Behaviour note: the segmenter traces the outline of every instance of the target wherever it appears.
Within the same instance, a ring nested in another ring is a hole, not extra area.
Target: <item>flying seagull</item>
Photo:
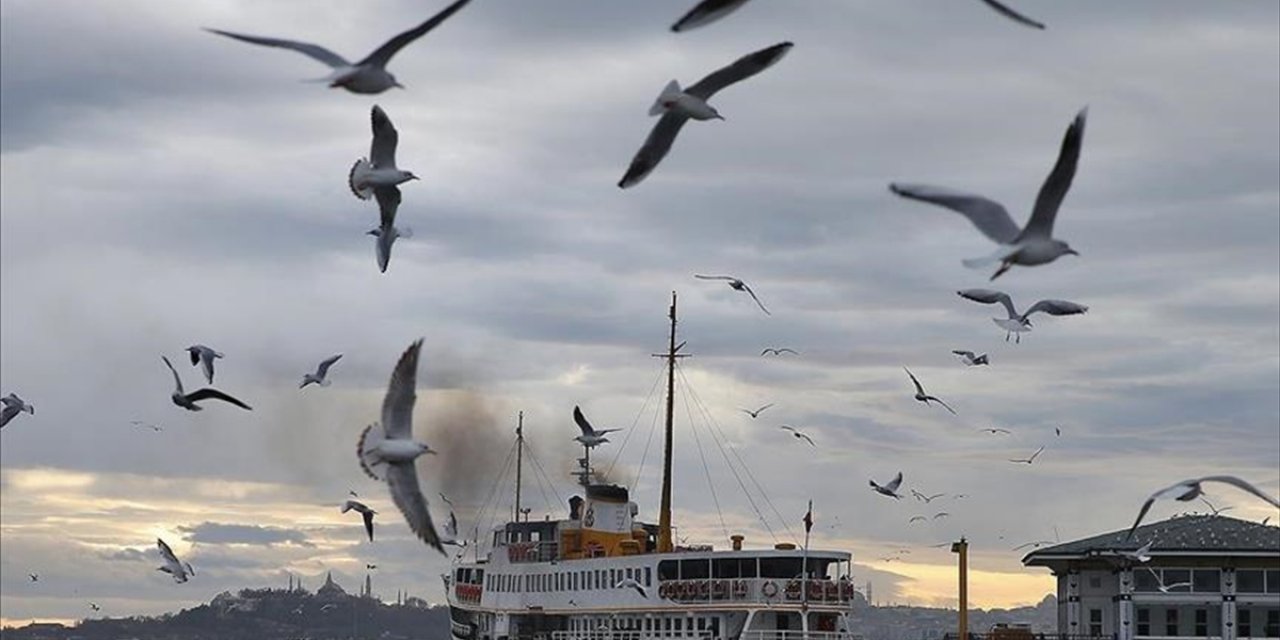
[[[1215,505],[1203,496],[1199,496],[1199,500],[1206,504],[1209,508],[1212,516],[1219,516],[1223,512],[1234,508],[1231,506],[1227,506],[1220,508],[1215,507]]]
[[[157,537],[157,544],[165,566],[158,567],[157,570],[170,574],[176,583],[184,583],[188,581],[189,577],[194,576],[195,572],[189,563],[180,561],[169,546],[161,539]]]
[[[967,366],[972,366],[989,365],[989,360],[987,354],[976,355],[973,351],[963,350],[953,350],[952,353],[959,357]]]
[[[911,492],[915,498],[928,504],[934,499],[942,497],[947,494],[943,493],[929,495],[923,494],[916,490],[912,489]]]
[[[34,415],[34,407],[24,401],[13,392],[3,397],[0,397],[0,403],[3,407],[0,411],[0,427],[1,429],[20,413],[24,412]]]
[[[334,70],[327,76],[314,81],[327,82],[331,88],[341,87],[353,93],[362,94],[377,94],[393,87],[404,88],[385,68],[390,58],[407,45],[433,29],[467,4],[471,0],[457,0],[437,14],[419,25],[392,38],[360,61],[353,64],[332,51],[316,44],[272,38],[246,35],[214,29],[205,29],[210,32],[253,44],[290,49],[299,52],[324,64]]]
[[[213,384],[214,372],[214,360],[218,358],[223,358],[224,354],[216,351],[206,346],[197,344],[187,347],[186,350],[189,354],[190,361],[193,366],[200,365],[206,379],[209,384]]]
[[[1145,563],[1151,560],[1150,551],[1156,539],[1153,538],[1140,547],[1134,550],[1124,550],[1119,552],[1120,556],[1138,563]]]
[[[372,140],[368,158],[358,158],[349,170],[348,185],[353,194],[361,200],[367,200],[375,195],[379,195],[379,203],[383,201],[383,196],[377,192],[383,190],[396,191],[398,200],[398,185],[405,182],[418,179],[413,173],[396,167],[395,153],[398,142],[398,133],[387,115],[380,106],[374,105],[371,110]]]
[[[202,388],[189,394],[185,393],[181,380],[178,373],[166,357],[162,355],[162,359],[171,372],[175,382],[175,390],[171,395],[171,399],[175,405],[191,411],[199,411],[204,408],[195,403],[205,400],[214,399],[224,401],[246,410],[253,410],[250,406],[239,400],[229,395],[211,387]]]
[[[1065,242],[1052,238],[1054,220],[1074,177],[1081,147],[1087,113],[1087,108],[1080,111],[1066,132],[1057,162],[1041,188],[1030,218],[1024,228],[1019,229],[1001,204],[980,196],[928,185],[892,183],[889,190],[900,196],[931,203],[957,211],[966,217],[986,236],[1000,245],[997,251],[984,258],[964,260],[965,266],[980,269],[995,264],[1000,265],[990,278],[994,280],[1014,265],[1033,266],[1049,263],[1064,255],[1080,255]]]
[[[330,382],[327,378],[327,373],[331,366],[344,356],[341,354],[336,354],[320,362],[314,373],[309,373],[305,374],[299,387],[300,389],[305,387],[310,384],[317,384],[323,387],[329,386]]]
[[[581,443],[584,447],[593,448],[604,442],[609,442],[605,434],[622,430],[621,428],[596,430],[592,426],[586,419],[582,413],[579,406],[575,406],[573,416],[575,422],[582,432],[579,436],[573,439]]]
[[[799,355],[799,353],[792,349],[783,347],[785,348],[765,348],[760,354],[761,356],[770,355],[779,356],[785,353],[788,353],[794,355]]]
[[[896,493],[901,484],[903,479],[903,472],[898,472],[892,481],[884,485],[880,485],[873,480],[869,480],[869,484],[874,491],[880,494],[900,500],[902,496]]]
[[[89,606],[93,611],[97,612],[101,610],[101,608],[98,604],[93,602],[88,602]]]
[[[764,405],[753,411],[748,409],[739,409],[743,412],[751,416],[753,419],[758,418],[759,414],[771,407],[776,403],[770,403],[765,405]]]
[[[370,542],[374,541],[374,528],[373,524],[374,516],[377,512],[360,501],[348,499],[341,507],[340,513],[346,513],[353,510],[359,512],[362,516],[366,532]]]
[[[1028,318],[1034,312],[1041,312],[1057,316],[1082,314],[1088,311],[1088,306],[1068,301],[1051,299],[1039,300],[1024,313],[1018,313],[1009,295],[1001,291],[986,289],[967,289],[957,291],[957,295],[968,300],[984,304],[1002,304],[1007,312],[1008,318],[992,318],[993,323],[1006,330],[1006,343],[1011,334],[1017,336],[1016,343],[1020,343],[1020,333],[1031,331],[1032,325]]]
[[[984,428],[979,430],[981,431],[993,434],[1011,434],[1011,431],[1006,429],[1000,428]]]
[[[693,29],[710,23],[724,17],[744,5],[749,0],[702,0],[691,9],[675,23],[671,27],[672,32],[681,32]]]
[[[940,512],[938,513],[933,515],[932,518],[934,520],[945,517],[949,517],[951,515],[947,512]]]
[[[146,428],[158,433],[164,429],[161,426],[143,421],[138,420],[134,420],[130,422],[134,426],[142,428]]]
[[[725,280],[732,289],[745,292],[749,294],[763,312],[767,315],[771,315],[751,288],[742,280],[732,276],[726,275],[708,275],[694,274],[695,278],[706,280]]]
[[[812,446],[817,447],[811,437],[804,433],[789,425],[782,425],[778,428],[789,432],[796,438],[805,440]]]
[[[454,512],[450,509],[449,516],[444,527],[444,535],[441,540],[442,544],[461,547],[466,544],[458,539],[458,526],[456,516]]]
[[[956,412],[944,402],[935,396],[927,395],[924,391],[922,386],[918,380],[909,370],[904,367],[904,369],[908,374],[914,384],[916,391],[914,398],[918,401],[925,403],[926,405],[931,401],[937,402],[955,416]]]
[[[375,570],[379,567],[375,564],[368,564],[368,563],[364,566],[366,566],[366,570]]]
[[[1013,10],[997,0],[981,0],[986,4],[993,9],[1006,17],[1026,26],[1041,30],[1045,30],[1045,25],[1039,22],[1033,20]]]
[[[28,576],[31,582],[38,582],[39,580],[39,575],[35,573],[29,573]]]
[[[614,589],[633,589],[643,598],[647,598],[647,592],[641,584],[633,578],[624,578],[614,585]]]
[[[1056,543],[1054,541],[1040,540],[1042,541],[1036,541],[1024,543],[1012,548],[1012,550],[1017,551],[1028,547],[1039,548],[1040,546],[1054,544]]]
[[[910,518],[909,520],[909,524],[920,521],[926,521],[929,519],[925,516],[921,515],[917,515]]]
[[[1028,458],[1024,459],[1009,459],[1009,462],[1016,463],[1021,463],[1032,464],[1036,457],[1046,448],[1042,444],[1039,449]]]
[[[1190,587],[1194,584],[1189,581],[1180,582],[1172,584],[1165,584],[1161,574],[1148,567],[1144,567],[1155,579],[1158,586],[1157,588],[1163,593],[1169,593],[1173,590],[1185,587]]]
[[[426,453],[436,454],[427,444],[413,440],[412,416],[416,395],[416,375],[422,338],[410,345],[398,360],[391,377],[381,410],[381,424],[375,423],[366,427],[359,438],[358,456],[362,469],[372,478],[380,480],[378,473],[383,473],[393,500],[404,516],[410,528],[423,542],[444,554],[444,550],[431,518],[427,502],[420,489],[415,464],[416,459]]]
[[[1273,497],[1269,496],[1253,485],[1234,476],[1222,475],[1216,475],[1185,480],[1155,492],[1144,502],[1136,519],[1125,540],[1131,539],[1133,534],[1152,505],[1157,499],[1172,498],[1179,501],[1187,502],[1195,499],[1203,493],[1202,482],[1214,482],[1228,484],[1258,497],[1275,507],[1280,509],[1280,501]]]
[[[618,186],[624,189],[639,183],[652,171],[668,152],[681,128],[691,118],[698,120],[723,119],[715,108],[706,103],[715,93],[728,86],[757,74],[780,60],[794,45],[790,42],[783,42],[744,56],[733,63],[712,73],[684,90],[673,80],[666,86],[649,112],[651,116],[662,115],[633,159]]]

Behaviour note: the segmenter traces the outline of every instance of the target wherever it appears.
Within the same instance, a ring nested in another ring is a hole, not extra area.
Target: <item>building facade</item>
[[[1048,567],[1058,579],[1058,633],[1126,640],[1191,637],[1243,640],[1249,638],[1280,638],[1280,528],[1223,516],[1188,515],[1139,527],[1128,541],[1126,529],[1035,550],[1022,559],[1025,565]],[[1150,549],[1144,554],[1135,553],[1150,542]]]

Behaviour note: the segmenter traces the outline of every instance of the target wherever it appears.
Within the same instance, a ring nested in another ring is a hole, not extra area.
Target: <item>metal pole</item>
[[[517,438],[517,471],[516,482],[515,505],[515,521],[520,523],[521,505],[522,465],[523,435],[523,413],[521,410],[518,415]]]
[[[963,536],[958,543],[953,543],[951,550],[959,555],[958,585],[959,589],[959,640],[967,640],[968,633],[967,566],[967,553],[968,543]]]
[[[671,494],[673,437],[675,337],[676,319],[676,295],[673,291],[669,315],[671,326],[669,340],[668,363],[668,377],[665,432],[664,459],[660,514],[658,549],[658,553],[670,553],[673,549],[671,526],[671,518],[672,498]]]

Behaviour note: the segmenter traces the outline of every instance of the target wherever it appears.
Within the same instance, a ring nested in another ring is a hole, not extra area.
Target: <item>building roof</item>
[[[1219,515],[1184,515],[1139,527],[1127,542],[1128,528],[1035,550],[1023,557],[1022,564],[1034,564],[1037,560],[1060,559],[1109,554],[1116,551],[1135,550],[1152,540],[1151,554],[1156,555],[1163,553],[1185,555],[1198,553],[1211,554],[1280,555],[1280,527]]]

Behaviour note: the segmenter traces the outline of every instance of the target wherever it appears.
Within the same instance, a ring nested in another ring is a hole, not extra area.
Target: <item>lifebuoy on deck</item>
[[[762,584],[761,591],[762,595],[767,598],[774,598],[778,593],[778,585],[773,581],[767,581]]]

